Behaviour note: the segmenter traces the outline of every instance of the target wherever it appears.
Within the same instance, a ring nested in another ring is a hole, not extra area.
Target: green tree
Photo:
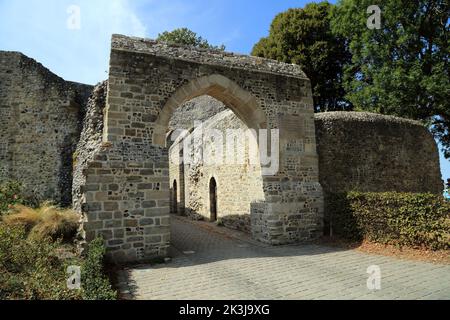
[[[351,61],[351,57],[347,48],[345,38],[332,34],[330,24],[330,13],[332,5],[326,2],[308,4],[303,8],[290,9],[276,16],[271,25],[269,36],[260,40],[253,48],[252,55],[273,59],[283,62],[296,64],[300,65],[311,81],[316,111],[345,110],[351,109],[351,104],[343,98],[345,94],[343,86],[343,66]]]
[[[444,146],[445,157],[450,158],[450,105],[449,36],[449,0],[394,0],[384,1],[362,0],[341,0],[332,11],[332,29],[337,34],[350,39],[349,47],[353,57],[352,62],[345,69],[345,87],[348,93],[346,97],[353,103],[356,109],[400,116],[420,120],[428,124],[431,130]],[[367,24],[368,17],[367,8],[377,2],[381,11],[381,29],[368,29]]]
[[[166,31],[161,34],[159,34],[157,40],[172,43],[196,47],[201,48],[218,50],[225,51],[225,45],[217,46],[210,45],[208,41],[187,28],[179,28],[170,32]]]

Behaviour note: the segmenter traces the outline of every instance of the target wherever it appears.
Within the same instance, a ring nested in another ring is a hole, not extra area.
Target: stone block
[[[119,209],[119,205],[118,202],[104,202],[103,206],[105,211],[115,211]]]

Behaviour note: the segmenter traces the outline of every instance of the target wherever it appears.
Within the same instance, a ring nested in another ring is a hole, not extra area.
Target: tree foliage
[[[187,28],[179,28],[169,32],[167,30],[161,34],[159,34],[157,40],[172,43],[190,46],[193,46],[199,48],[211,49],[225,51],[225,45],[217,46],[211,45],[208,41]]]
[[[332,34],[330,24],[330,13],[332,5],[326,2],[308,4],[302,9],[291,9],[276,16],[271,25],[269,36],[260,40],[253,48],[252,55],[273,59],[283,62],[296,64],[300,65],[310,79],[312,86],[316,111],[343,110],[351,109],[351,105],[343,98],[345,94],[343,86],[343,66],[350,62],[351,57],[347,49],[345,38]]]
[[[350,40],[349,45],[353,57],[351,63],[345,69],[344,83],[348,98],[354,105],[356,109],[400,116],[424,121],[430,126],[431,130],[444,146],[445,156],[450,158],[450,111],[449,30],[449,2],[445,0],[392,0],[380,2],[381,16],[381,29],[369,29],[366,24],[368,19],[367,8],[373,4],[374,0],[341,0],[332,11],[332,28],[334,33]]]

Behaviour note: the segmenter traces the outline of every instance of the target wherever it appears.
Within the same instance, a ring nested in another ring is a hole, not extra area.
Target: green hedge
[[[426,194],[400,193],[391,192],[387,193],[367,193],[352,192],[339,194],[328,194],[325,199],[326,205],[326,221],[331,224],[334,234],[350,240],[361,240],[366,239],[374,242],[404,246],[423,247],[435,250],[450,248],[450,202],[440,195]]]

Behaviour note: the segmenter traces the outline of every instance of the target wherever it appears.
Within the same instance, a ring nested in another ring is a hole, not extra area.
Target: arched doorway
[[[172,213],[177,214],[178,212],[178,199],[177,182],[178,181],[174,180],[173,185],[172,191],[173,189],[172,198]]]
[[[167,100],[163,108],[156,119],[152,136],[152,143],[163,147],[167,147],[166,142],[167,137],[169,122],[174,110],[184,103],[192,99],[206,94],[220,101],[229,107],[249,128],[258,130],[267,128],[267,120],[266,115],[260,106],[256,97],[240,87],[238,84],[224,76],[217,74],[213,74],[199,78],[195,78],[185,85],[180,87],[173,94],[171,98]]]
[[[210,202],[210,221],[213,222],[217,221],[217,184],[215,178],[211,178],[209,186]]]
[[[262,171],[259,155],[258,135],[267,127],[267,118],[256,97],[225,76],[217,74],[212,75],[195,78],[177,89],[165,103],[153,126],[152,142],[168,151],[169,157],[169,181],[177,180],[178,185],[177,214],[190,216],[196,219],[217,220],[217,200],[212,204],[212,200],[217,199],[217,192],[213,192],[214,182],[217,189],[217,181],[235,181],[241,188],[230,189],[225,183],[221,189],[221,211],[234,219],[243,215],[251,215],[261,210],[256,208],[258,203],[263,206],[265,199]],[[218,118],[230,120],[222,122],[217,127],[203,118],[201,126],[192,121],[198,114],[189,114],[200,99],[206,97],[223,105],[238,120],[234,122],[223,113],[217,114]],[[236,190],[247,190],[244,196],[239,196]],[[240,159],[241,155],[249,157],[246,162]],[[186,106],[185,113],[177,113]],[[232,128],[224,128],[232,122]],[[216,164],[207,160],[218,160]],[[216,138],[220,147],[215,146]],[[211,185],[211,176],[215,177]],[[252,219],[246,219],[250,225]],[[199,144],[198,136],[202,137]],[[216,158],[216,154],[223,158]],[[234,201],[233,196],[238,200]]]

